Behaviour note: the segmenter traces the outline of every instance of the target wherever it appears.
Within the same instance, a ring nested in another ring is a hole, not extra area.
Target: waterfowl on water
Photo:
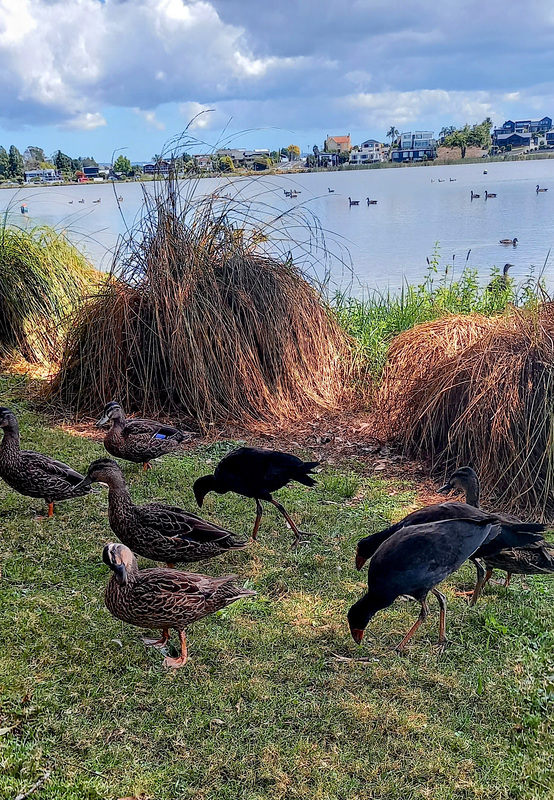
[[[366,198],[367,200],[367,206],[376,204],[379,202],[376,200],[371,200],[370,198]]]
[[[445,179],[438,179],[438,182],[445,182]]]
[[[111,426],[104,439],[104,447],[113,456],[136,463],[143,463],[143,470],[149,469],[151,460],[177,450],[184,441],[192,435],[170,426],[148,419],[126,419],[125,414],[120,404],[114,400],[106,405],[102,416],[96,423],[97,427],[103,427],[111,422]]]
[[[437,597],[440,607],[439,646],[443,647],[446,643],[446,598],[435,587],[456,570],[485,542],[497,536],[500,530],[493,517],[487,516],[483,518],[452,519],[405,527],[397,531],[379,546],[370,563],[368,573],[368,592],[348,610],[348,620],[352,637],[360,645],[368,623],[377,612],[390,606],[398,596],[406,595],[421,603],[421,611],[419,617],[396,648],[397,652],[401,652],[428,614],[426,598],[430,591]]]
[[[212,475],[207,475],[196,480],[193,489],[197,503],[201,508],[206,494],[213,491],[219,494],[224,494],[230,491],[256,500],[256,517],[252,537],[256,539],[263,512],[262,500],[272,503],[281,513],[295,534],[294,546],[299,544],[302,535],[309,535],[299,530],[281,503],[272,497],[272,493],[277,491],[290,482],[295,481],[310,487],[316,484],[310,474],[320,462],[304,462],[292,454],[257,448],[241,447],[231,452],[220,461]]]
[[[333,189],[328,187],[328,191],[329,193],[333,193],[336,191]]]
[[[480,194],[476,194],[472,189],[471,191],[471,200],[475,199],[479,199],[480,198]]]
[[[349,205],[352,206],[358,206],[360,201],[358,200],[352,200],[349,196]]]
[[[82,199],[78,201],[80,204],[84,204],[85,200],[83,199]]]
[[[496,198],[498,194],[494,193],[489,193],[486,189],[485,191],[485,198],[486,200],[490,198]]]
[[[95,482],[106,483],[109,489],[108,500],[108,516],[111,529],[123,543],[135,553],[151,560],[167,562],[168,567],[180,562],[193,562],[223,554],[227,551],[244,548],[249,540],[239,539],[230,532],[180,508],[156,503],[139,506],[134,504],[120,467],[114,460],[104,458],[94,461],[89,467],[83,485],[89,485]]]
[[[516,546],[522,548],[546,542],[540,534],[547,527],[541,523],[524,523],[511,515],[485,512],[479,508],[479,486],[477,476],[471,468],[465,467],[457,471],[462,480],[466,477],[464,484],[467,488],[467,502],[446,502],[427,506],[411,513],[398,522],[386,529],[361,539],[358,543],[356,553],[356,567],[359,571],[375,553],[381,545],[400,530],[406,527],[450,519],[471,519],[475,520],[492,519],[501,526],[500,534],[494,542],[497,550],[503,547],[510,549]],[[476,602],[482,588],[482,583],[485,573],[480,564],[475,560],[477,575],[476,587],[472,593],[472,605]],[[440,492],[449,491],[448,485],[441,487]],[[454,474],[451,479],[456,480]]]
[[[99,199],[93,201],[93,204],[99,204],[101,201],[100,197]]]
[[[538,523],[524,523],[513,515],[494,512],[494,516],[501,522],[501,533],[494,541],[482,547],[474,554],[474,558],[484,562],[487,572],[480,570],[477,561],[475,562],[478,569],[478,580],[472,596],[472,603],[475,603],[484,586],[490,578],[494,568],[501,569],[507,572],[505,587],[509,585],[511,574],[542,574],[554,572],[554,550],[539,532],[547,527]],[[467,504],[479,508],[480,494],[480,484],[476,473],[471,467],[461,467],[454,472],[439,492],[448,492],[456,488],[464,491]]]
[[[0,445],[0,476],[12,489],[25,496],[44,499],[48,506],[48,518],[53,516],[54,502],[61,501],[85,495],[91,492],[91,487],[81,485],[85,477],[64,463],[37,452],[20,449],[20,439],[17,419],[9,408],[0,407],[0,427],[3,431],[3,439]]]
[[[450,178],[449,181],[452,182],[456,182],[457,180],[458,179],[454,179]]]
[[[541,188],[539,184],[537,184],[536,187],[536,193],[540,193],[547,192],[548,190],[548,188]]]
[[[121,196],[118,196],[117,200],[119,201],[117,202],[123,202],[123,196],[119,195]]]
[[[103,549],[103,561],[114,573],[108,582],[105,593],[105,605],[114,617],[137,627],[160,629],[162,633],[161,638],[156,640],[148,639],[143,640],[146,645],[162,648],[169,642],[170,629],[176,630],[180,640],[180,655],[176,658],[165,657],[163,665],[172,668],[179,668],[185,665],[188,657],[185,630],[188,625],[229,605],[239,599],[256,596],[256,592],[237,585],[237,575],[230,575],[214,578],[204,575],[163,568],[139,570],[136,559],[131,550],[123,544],[109,543]]]
[[[513,245],[514,247],[517,245],[518,241],[517,237],[512,238],[514,239],[505,239],[499,240],[499,243],[505,245]],[[512,265],[511,265],[509,266],[514,266]]]

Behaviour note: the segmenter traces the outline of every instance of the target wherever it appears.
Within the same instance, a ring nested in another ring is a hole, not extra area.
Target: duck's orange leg
[[[181,654],[179,657],[175,658],[166,657],[164,660],[163,665],[170,668],[177,669],[182,667],[187,663],[188,653],[186,639],[184,631],[179,631],[179,635],[181,644]]]
[[[146,646],[150,646],[155,647],[159,649],[163,648],[167,643],[169,639],[170,634],[168,628],[164,628],[162,631],[162,638],[156,639],[143,638],[143,642]]]

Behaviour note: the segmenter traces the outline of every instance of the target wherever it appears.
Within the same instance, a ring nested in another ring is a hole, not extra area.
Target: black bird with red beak
[[[500,528],[493,515],[485,518],[448,520],[405,527],[392,535],[378,547],[371,560],[368,572],[368,592],[348,610],[348,620],[352,637],[360,645],[368,623],[377,612],[388,607],[401,595],[406,595],[421,603],[421,614],[396,649],[399,654],[428,615],[427,596],[430,591],[437,597],[440,606],[439,647],[446,645],[446,598],[435,587],[456,570],[484,543],[492,540],[499,534]]]
[[[256,500],[256,517],[252,537],[255,541],[263,513],[262,500],[272,503],[284,517],[295,535],[294,546],[299,544],[301,537],[310,534],[300,531],[282,504],[272,497],[272,493],[280,489],[290,482],[295,481],[309,487],[314,486],[316,482],[310,474],[320,462],[304,462],[294,455],[278,451],[257,448],[241,447],[231,452],[220,461],[212,475],[207,475],[196,480],[193,489],[198,506],[202,507],[204,497],[211,491],[221,494],[233,492]]]

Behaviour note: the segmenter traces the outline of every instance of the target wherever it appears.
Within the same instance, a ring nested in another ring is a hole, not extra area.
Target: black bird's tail
[[[304,485],[309,486],[314,486],[316,482],[309,474],[315,467],[319,466],[320,462],[303,462],[301,466],[298,468],[298,472],[295,478],[296,481]]]

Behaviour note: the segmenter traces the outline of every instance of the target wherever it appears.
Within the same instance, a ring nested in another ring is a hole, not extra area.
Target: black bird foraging
[[[108,516],[111,529],[125,545],[138,555],[154,560],[165,562],[170,567],[177,563],[194,562],[223,554],[231,550],[241,549],[249,545],[249,540],[240,539],[232,533],[181,508],[155,503],[138,506],[133,503],[120,466],[112,459],[102,458],[90,464],[84,486],[98,481],[109,486],[108,505]]]
[[[256,540],[263,512],[262,500],[272,503],[285,518],[295,535],[294,545],[298,545],[302,535],[307,535],[299,530],[281,503],[272,497],[272,493],[279,490],[291,481],[295,481],[310,487],[316,484],[310,474],[320,462],[305,462],[291,454],[257,448],[241,447],[231,452],[220,461],[213,474],[199,478],[194,484],[193,489],[197,503],[201,508],[205,495],[212,491],[222,495],[230,491],[256,500],[256,517],[252,538]]]
[[[54,502],[61,501],[85,495],[92,491],[91,486],[82,486],[83,476],[66,464],[50,457],[33,451],[21,450],[17,418],[9,408],[0,407],[0,428],[5,432],[0,447],[0,477],[14,490],[25,496],[44,499],[48,505],[48,517],[53,516]]]
[[[101,427],[112,423],[104,439],[104,446],[110,455],[129,461],[143,464],[143,470],[147,470],[150,466],[150,461],[178,449],[183,441],[191,437],[191,433],[186,433],[176,428],[148,419],[127,419],[121,405],[114,400],[106,404],[102,417],[97,421],[96,426]]]
[[[426,597],[430,591],[437,597],[440,607],[439,646],[443,647],[446,643],[446,599],[435,587],[456,570],[484,543],[494,539],[500,533],[500,526],[496,524],[494,516],[479,518],[453,519],[405,527],[399,530],[378,547],[370,563],[368,574],[368,592],[349,609],[348,618],[351,634],[355,641],[360,644],[369,621],[379,611],[388,607],[401,595],[407,595],[421,604],[421,611],[417,621],[409,630],[395,650],[401,652],[428,614]]]

